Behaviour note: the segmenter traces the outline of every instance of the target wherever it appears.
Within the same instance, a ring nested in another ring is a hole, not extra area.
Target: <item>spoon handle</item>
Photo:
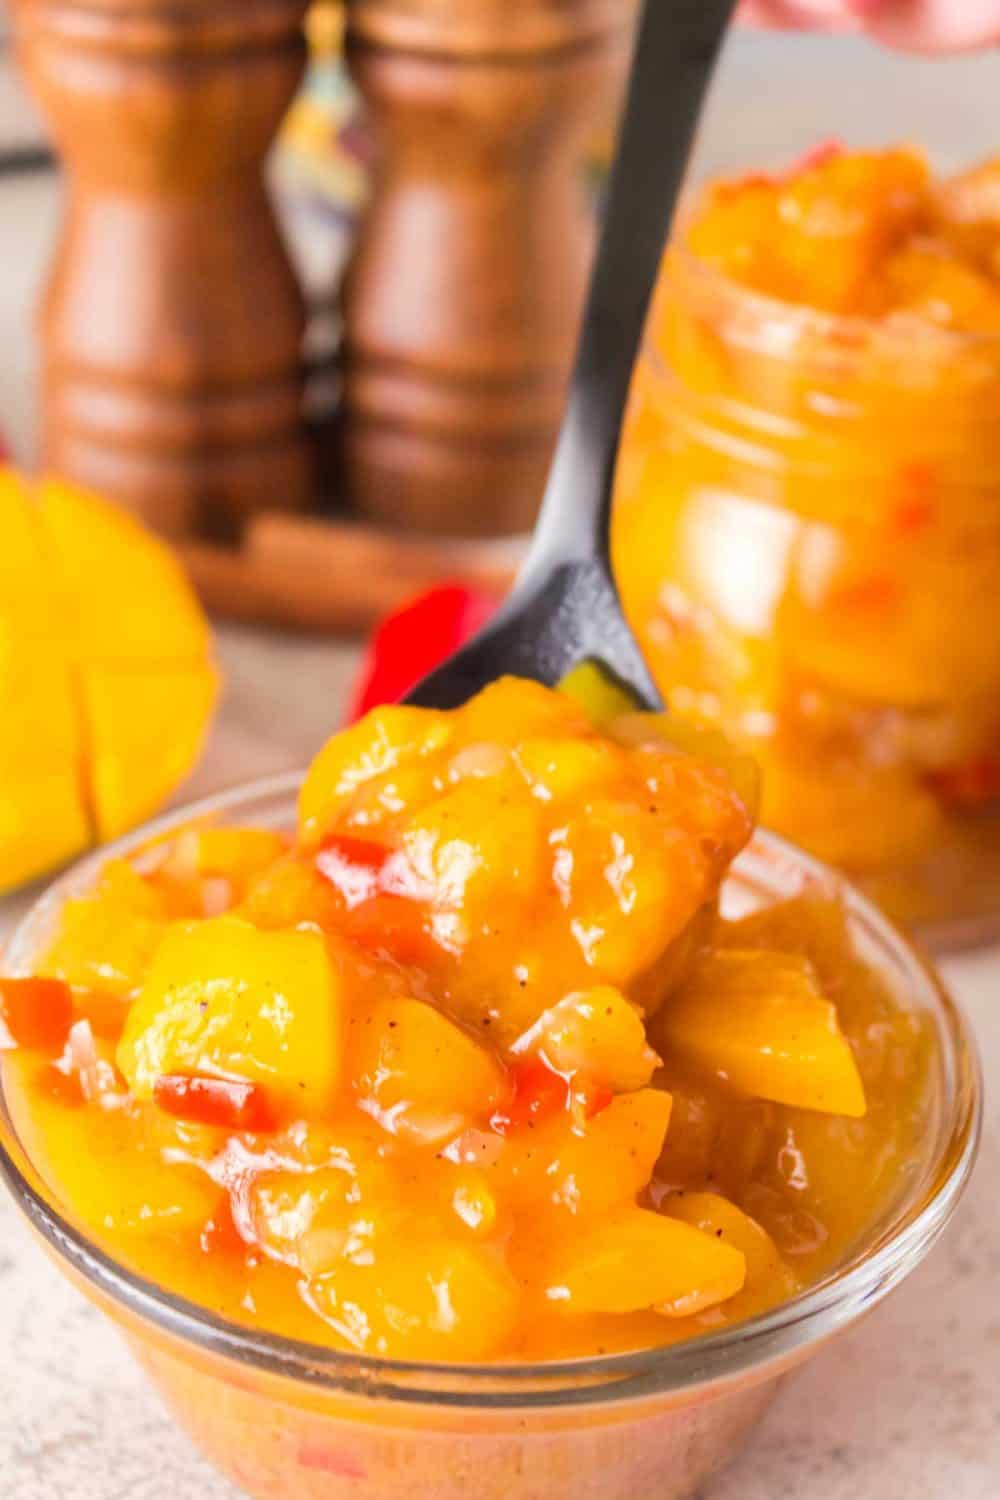
[[[612,487],[621,427],[634,363],[705,93],[735,0],[645,0],[636,36],[630,83],[605,208],[604,221],[571,382],[569,400],[532,547],[521,577],[550,569],[553,562],[607,556]]]

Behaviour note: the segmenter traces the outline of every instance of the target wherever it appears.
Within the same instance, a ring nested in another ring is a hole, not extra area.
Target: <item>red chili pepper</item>
[[[490,1120],[491,1129],[504,1136],[516,1129],[537,1125],[553,1118],[567,1109],[570,1096],[570,1086],[562,1076],[551,1069],[540,1059],[532,1058],[514,1064],[509,1073],[509,1092],[507,1100],[497,1108]]]
[[[430,671],[481,629],[497,609],[499,598],[457,583],[433,588],[385,618],[377,627],[370,640],[352,698],[347,720],[351,722],[380,704],[398,702]]]
[[[962,765],[930,772],[925,779],[932,790],[945,801],[961,807],[976,807],[1000,798],[1000,754],[992,756],[984,756]]]
[[[71,987],[56,978],[0,978],[0,1049],[5,1045],[40,1051],[52,1056],[59,1056],[64,1046],[74,1017]]]
[[[231,1129],[257,1132],[275,1130],[277,1122],[265,1090],[257,1084],[202,1075],[164,1074],[156,1078],[154,1085],[154,1102],[168,1114],[186,1121]]]

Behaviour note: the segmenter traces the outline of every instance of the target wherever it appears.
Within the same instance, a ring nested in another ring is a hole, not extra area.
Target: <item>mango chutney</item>
[[[654,715],[619,714],[599,725],[572,695],[506,678],[451,714],[390,706],[333,737],[307,773],[295,833],[195,823],[106,864],[94,888],[65,903],[35,970],[0,980],[3,1091],[16,1132],[64,1213],[122,1265],[237,1324],[366,1354],[445,1361],[547,1359],[656,1346],[727,1325],[788,1298],[846,1256],[890,1201],[926,1123],[931,1029],[853,949],[837,902],[803,897],[725,920],[717,911],[721,882],[753,828],[754,775],[720,738]]]
[[[626,608],[670,706],[722,729],[758,759],[763,771],[762,821],[850,874],[894,916],[948,942],[983,936],[1000,921],[1000,480],[996,436],[1000,399],[1000,160],[938,182],[917,150],[848,152],[830,144],[787,171],[713,183],[693,202],[668,252],[633,392],[617,486],[613,553]]]

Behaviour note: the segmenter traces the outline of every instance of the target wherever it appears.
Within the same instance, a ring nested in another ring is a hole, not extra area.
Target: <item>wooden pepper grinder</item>
[[[311,487],[301,419],[302,301],[263,182],[262,160],[302,74],[304,0],[13,0],[17,45],[26,76],[47,114],[69,178],[64,224],[41,316],[43,463],[119,499],[170,534],[200,529],[236,531],[243,516],[262,507],[302,505]]]
[[[589,261],[593,225],[583,180],[583,150],[588,129],[601,119],[622,65],[633,7],[624,0],[347,0],[347,57],[375,125],[379,151],[372,197],[345,284],[343,461],[351,504],[365,516],[431,531],[471,535],[510,533],[530,526],[537,507],[559,419]]]

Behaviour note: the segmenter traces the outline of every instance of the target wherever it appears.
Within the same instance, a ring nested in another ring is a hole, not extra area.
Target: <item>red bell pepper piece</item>
[[[571,1090],[567,1081],[538,1058],[529,1058],[515,1064],[510,1070],[508,1098],[495,1111],[490,1120],[491,1128],[502,1136],[518,1129],[535,1126],[553,1118],[568,1108]]]
[[[154,1082],[154,1101],[166,1113],[189,1122],[253,1132],[274,1130],[277,1122],[265,1090],[258,1084],[203,1075],[163,1074]]]
[[[16,1046],[57,1056],[62,1052],[74,1017],[71,987],[55,978],[0,978],[0,1048]]]
[[[380,704],[398,702],[425,676],[483,627],[498,607],[499,598],[457,583],[433,588],[385,618],[372,634],[351,701],[347,722],[352,722]]]

